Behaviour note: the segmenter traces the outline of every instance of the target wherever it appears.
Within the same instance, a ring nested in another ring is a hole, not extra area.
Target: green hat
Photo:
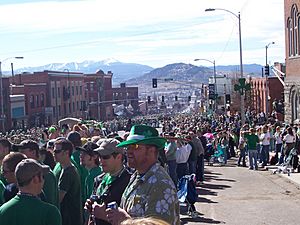
[[[48,130],[51,134],[52,133],[56,132],[56,128],[52,126],[51,127],[50,126]]]
[[[154,128],[150,126],[144,125],[136,125],[131,128],[130,133],[126,140],[117,145],[117,147],[124,147],[133,144],[137,144],[154,145],[158,147],[158,149],[160,149],[164,147],[166,140],[165,138],[161,137],[159,137],[158,131]]]

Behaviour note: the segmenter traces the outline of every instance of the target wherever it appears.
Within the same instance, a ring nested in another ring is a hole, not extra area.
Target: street
[[[262,170],[257,171],[249,170],[245,167],[238,167],[235,165],[236,159],[230,159],[227,166],[222,166],[217,165],[211,166],[206,166],[205,181],[201,186],[197,188],[199,195],[199,199],[196,204],[196,208],[199,213],[199,217],[194,219],[186,215],[183,209],[181,217],[182,224],[215,224],[246,225],[279,224],[283,225],[300,224],[300,187],[285,178],[278,175],[274,175],[269,171]]]

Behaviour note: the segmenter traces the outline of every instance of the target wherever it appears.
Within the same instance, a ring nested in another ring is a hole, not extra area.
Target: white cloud
[[[259,62],[264,63],[264,46],[271,41],[275,41],[277,45],[272,47],[270,58],[282,62],[284,58],[284,41],[283,4],[282,0],[225,0],[212,0],[208,1],[190,0],[183,1],[179,0],[129,0],[125,1],[115,0],[106,1],[98,0],[83,0],[81,1],[46,1],[18,4],[0,5],[0,47],[3,53],[0,58],[4,58],[20,52],[27,58],[24,62],[35,64],[38,63],[51,62],[46,60],[73,61],[80,59],[87,59],[112,57],[122,61],[142,62],[153,66],[157,66],[180,61],[188,61],[192,58],[207,57],[214,58],[223,64],[238,64],[238,20],[232,14],[219,10],[212,12],[204,12],[205,8],[225,8],[237,14],[240,10],[241,14],[244,63]],[[35,51],[42,48],[44,51]]]

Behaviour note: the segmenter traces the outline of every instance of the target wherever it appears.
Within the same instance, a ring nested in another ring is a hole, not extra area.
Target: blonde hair
[[[146,217],[148,218],[131,218],[126,220],[122,222],[121,221],[121,225],[170,225],[169,223],[160,219],[155,218],[151,217]]]

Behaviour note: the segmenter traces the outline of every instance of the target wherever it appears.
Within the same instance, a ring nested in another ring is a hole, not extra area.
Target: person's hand
[[[124,209],[123,209],[119,207],[116,209],[109,209],[111,208],[106,209],[107,216],[107,220],[113,225],[118,225],[123,221],[131,217],[130,216]]]
[[[93,202],[89,199],[87,199],[84,206],[84,209],[89,211],[91,214]]]
[[[95,202],[92,206],[92,213],[94,216],[96,218],[104,220],[108,220],[107,219],[106,207],[105,204],[102,204],[100,205],[96,203]]]

